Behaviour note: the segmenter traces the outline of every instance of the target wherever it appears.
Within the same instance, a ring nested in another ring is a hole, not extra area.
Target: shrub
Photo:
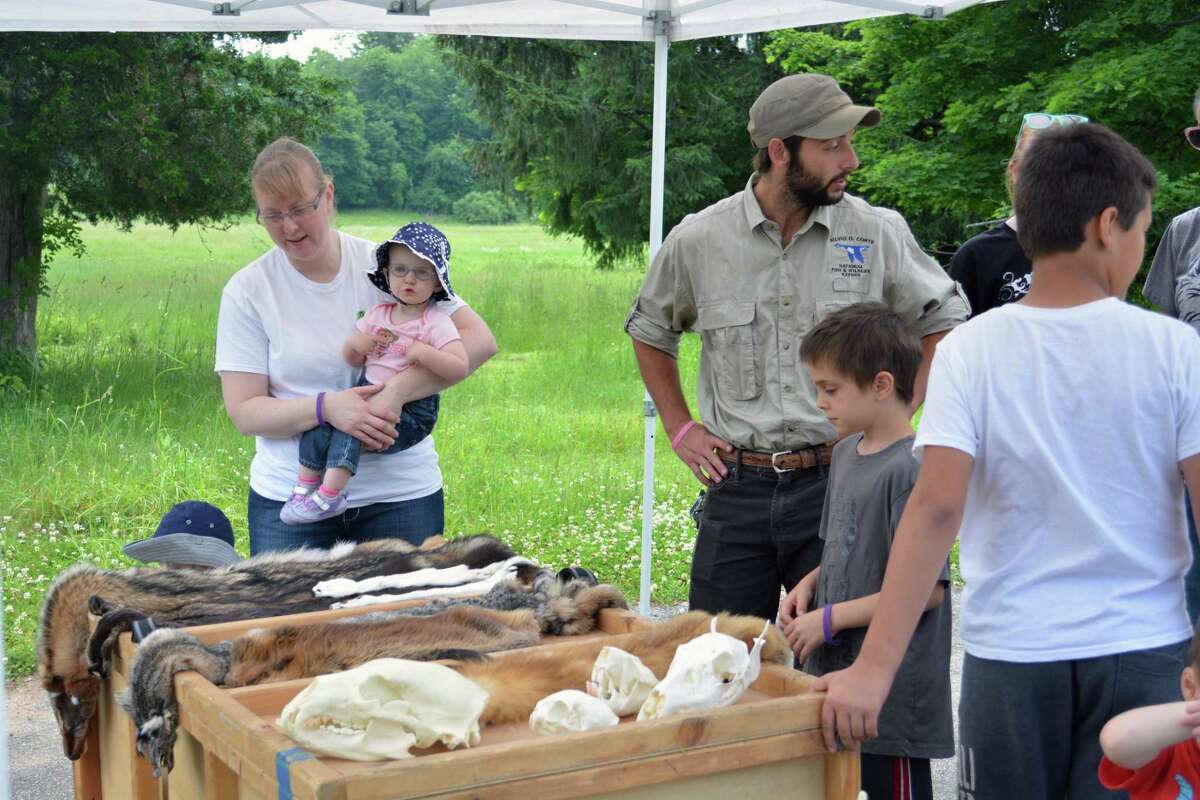
[[[453,205],[452,213],[455,217],[465,222],[473,224],[504,224],[517,221],[521,215],[517,207],[496,191],[473,191],[458,199]]]

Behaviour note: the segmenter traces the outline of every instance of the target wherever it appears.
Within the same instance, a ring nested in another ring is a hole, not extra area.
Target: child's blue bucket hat
[[[433,266],[441,287],[432,294],[431,300],[446,300],[455,298],[449,279],[450,245],[445,235],[433,226],[423,222],[415,222],[403,226],[388,240],[380,244],[376,249],[376,268],[368,273],[368,277],[372,284],[386,294],[391,294],[387,275],[389,256],[389,249],[392,244],[404,245],[419,257],[428,262]]]

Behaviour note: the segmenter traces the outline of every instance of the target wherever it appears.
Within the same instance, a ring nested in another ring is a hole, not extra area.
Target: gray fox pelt
[[[148,759],[157,774],[172,767],[177,713],[172,676],[179,671],[195,670],[214,683],[232,687],[321,675],[351,668],[377,658],[388,657],[416,660],[477,659],[484,653],[536,645],[542,634],[576,635],[593,631],[602,608],[627,608],[624,597],[616,588],[584,579],[559,580],[548,570],[539,570],[529,586],[515,580],[506,581],[479,599],[442,601],[418,608],[374,613],[304,626],[285,626],[251,631],[237,638],[209,647],[180,630],[156,630],[140,644],[130,669],[130,689],[117,695],[117,701],[132,717],[137,731],[136,750]]]
[[[398,539],[379,540],[357,545],[343,544],[328,550],[305,549],[261,555],[217,570],[140,568],[117,572],[79,565],[62,573],[48,590],[42,609],[37,649],[39,677],[50,698],[62,734],[64,753],[75,760],[84,752],[88,724],[97,704],[100,685],[97,675],[105,675],[107,654],[119,633],[134,619],[148,614],[159,624],[183,626],[328,609],[332,599],[314,597],[311,590],[317,582],[341,576],[357,579],[463,564],[476,569],[514,555],[506,544],[488,535],[459,538],[425,551]],[[90,660],[88,608],[106,613],[99,626]]]

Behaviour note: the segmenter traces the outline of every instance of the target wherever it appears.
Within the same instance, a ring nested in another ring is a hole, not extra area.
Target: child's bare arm
[[[1183,701],[1134,709],[1111,719],[1101,730],[1100,741],[1103,751],[1110,761],[1126,769],[1135,770],[1151,762],[1165,748],[1194,736],[1200,735],[1200,701]]]
[[[824,608],[819,608],[807,613],[801,612],[793,620],[783,621],[781,604],[781,616],[780,623],[783,627],[783,632],[797,657],[801,659],[805,658],[824,643]],[[845,629],[867,627],[876,614],[880,592],[858,598],[833,604],[830,610],[830,634],[834,635]],[[944,583],[940,581],[935,586],[925,606],[925,611],[934,608],[943,603],[945,591]]]
[[[410,365],[422,365],[444,380],[455,382],[463,380],[469,373],[469,363],[464,345],[460,340],[455,340],[438,349],[417,340],[408,345],[405,358]]]
[[[362,366],[366,358],[377,344],[371,336],[360,331],[356,331],[347,338],[343,345],[342,355],[345,361],[353,366]]]

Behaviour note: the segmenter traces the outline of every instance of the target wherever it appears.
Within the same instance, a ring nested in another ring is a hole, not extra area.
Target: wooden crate
[[[477,747],[449,751],[437,746],[404,760],[366,763],[314,756],[302,750],[273,725],[280,711],[311,679],[229,689],[217,687],[193,672],[175,677],[180,714],[174,769],[165,782],[154,781],[145,762],[132,753],[132,722],[106,697],[96,735],[100,743],[94,789],[77,781],[76,797],[189,800],[384,800],[388,798],[531,800],[544,797],[606,800],[724,800],[739,795],[770,796],[800,800],[855,800],[859,789],[858,758],[854,753],[827,754],[822,745],[819,719],[822,696],[811,693],[809,676],[775,665],[764,665],[760,678],[735,706],[641,723],[626,717],[616,729],[551,737],[537,737],[524,725],[486,726]],[[599,635],[618,648],[649,624],[631,613],[607,610],[601,614],[599,633],[586,637],[548,637],[540,647],[568,650]],[[364,609],[269,620],[253,620],[191,629],[204,642],[220,641],[254,627],[331,618]],[[122,689],[133,646],[124,640],[109,688]]]

